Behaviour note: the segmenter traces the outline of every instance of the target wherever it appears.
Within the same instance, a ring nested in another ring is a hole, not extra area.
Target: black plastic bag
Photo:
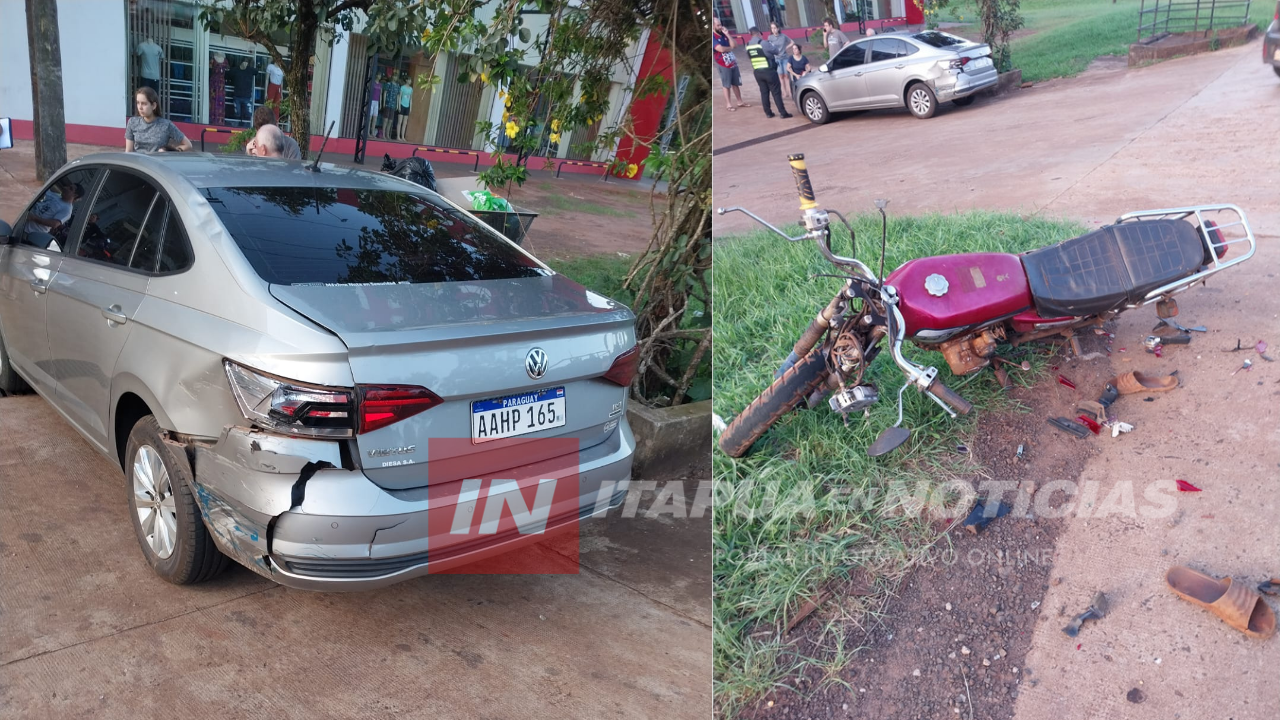
[[[433,191],[437,190],[435,178],[431,164],[423,158],[412,157],[397,161],[391,158],[389,154],[385,154],[381,170],[385,173],[419,184]]]

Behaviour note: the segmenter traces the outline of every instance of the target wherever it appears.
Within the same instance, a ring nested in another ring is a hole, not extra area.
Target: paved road
[[[931,120],[917,120],[904,110],[839,116],[826,126],[809,126],[805,120],[768,120],[761,114],[753,81],[744,86],[744,97],[756,106],[728,114],[719,102],[715,108],[715,148],[740,147],[714,156],[714,201],[717,206],[743,205],[776,223],[799,220],[798,203],[785,156],[805,152],[819,202],[842,211],[874,212],[873,198],[889,197],[891,213],[946,212],[975,208],[1008,210],[1105,222],[1133,209],[1227,200],[1246,206],[1273,233],[1280,232],[1275,198],[1278,185],[1276,150],[1280,80],[1259,61],[1259,45],[1253,45],[1171,61],[1142,69],[1092,73],[1023,90],[999,99],[981,99],[966,109],[948,106]],[[716,220],[716,235],[746,231],[755,224],[737,212]],[[790,128],[798,132],[742,147],[743,143]]]
[[[710,513],[697,520],[610,518],[582,529],[580,574],[531,576],[434,575],[368,594],[319,594],[285,589],[237,566],[213,582],[185,589],[158,580],[144,563],[127,517],[125,484],[120,470],[94,452],[40,397],[0,397],[0,703],[9,718],[101,718],[182,717],[361,718],[706,718],[711,706]],[[565,548],[550,543],[539,547],[553,562]],[[697,480],[685,480],[687,497],[692,500]]]
[[[1144,489],[1152,480],[1188,479],[1205,492],[1178,496],[1174,515],[1152,518],[1121,514],[1089,519],[1074,517],[1059,539],[1052,575],[1062,581],[1048,588],[1015,705],[1018,720],[1091,720],[1115,718],[1271,718],[1280,704],[1280,641],[1250,641],[1206,612],[1174,597],[1164,585],[1164,572],[1175,563],[1251,583],[1280,574],[1280,500],[1275,489],[1280,466],[1280,363],[1220,350],[1261,339],[1280,349],[1280,300],[1275,291],[1280,265],[1280,80],[1260,61],[1257,44],[1144,68],[1097,73],[1041,86],[920,121],[900,112],[868,113],[716,155],[716,205],[745,204],[776,221],[794,221],[799,213],[785,155],[805,151],[820,202],[843,211],[868,211],[875,197],[890,197],[896,214],[985,208],[1106,222],[1129,210],[1229,201],[1244,207],[1260,237],[1260,250],[1249,262],[1179,296],[1181,323],[1207,325],[1211,331],[1157,359],[1137,349],[1156,319],[1150,309],[1127,313],[1117,322],[1115,346],[1129,349],[1110,358],[1112,371],[1179,372],[1182,388],[1151,403],[1123,397],[1115,410],[1137,429],[1118,440],[1096,439],[1103,451],[1089,461],[1079,478],[1052,478],[1096,483],[1096,500],[1126,503],[1120,480],[1135,483],[1127,503],[1145,507]],[[743,145],[760,128],[783,129],[745,111],[729,114],[717,108],[717,146]],[[1111,598],[1111,613],[1071,639],[1059,632],[1069,616],[1082,611],[1099,589]],[[735,234],[751,227],[745,215],[717,218],[717,235]],[[1141,707],[1125,699],[1135,687],[1146,695]],[[1231,375],[1247,356],[1253,358],[1253,370]],[[834,706],[831,717],[858,716]]]

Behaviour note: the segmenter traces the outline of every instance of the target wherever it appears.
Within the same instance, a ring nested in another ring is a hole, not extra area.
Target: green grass
[[[621,287],[634,258],[614,255],[592,255],[565,259],[544,259],[545,262],[555,270],[587,288],[629,306],[634,301],[634,293]]]
[[[1022,70],[1024,81],[1037,82],[1059,77],[1072,77],[1084,71],[1093,60],[1104,55],[1128,55],[1128,45],[1136,41],[1140,0],[1024,0],[1021,7],[1026,29],[1035,33],[1014,40],[1012,46],[1013,66]],[[968,21],[978,16],[973,0],[952,3],[942,14],[943,19],[962,18]],[[1275,5],[1266,1],[1252,3],[1249,18],[1265,29],[1274,13]],[[966,34],[981,33],[978,25],[968,27]]]
[[[713,454],[716,507],[714,515],[714,683],[719,709],[727,718],[801,668],[817,667],[829,682],[840,682],[839,672],[856,648],[849,645],[848,628],[872,619],[912,558],[935,537],[926,518],[901,513],[906,499],[882,494],[890,481],[925,482],[930,488],[973,470],[952,448],[973,428],[971,419],[951,420],[929,399],[909,389],[905,395],[904,425],[913,431],[909,442],[889,457],[871,460],[864,451],[879,432],[896,420],[896,393],[904,380],[886,352],[874,362],[870,374],[883,396],[868,418],[852,416],[848,426],[826,407],[793,412],[781,420],[746,458],[735,460],[716,450]],[[811,243],[790,243],[762,231],[716,241],[715,256],[714,408],[727,422],[765,388],[804,326],[838,289],[840,280],[809,275],[834,271]],[[887,269],[914,257],[973,251],[1018,251],[1048,245],[1084,231],[1080,226],[1012,215],[974,212],[951,216],[936,215],[890,219]],[[799,605],[833,580],[854,572],[876,587],[872,597],[838,597],[822,609],[826,623],[815,651],[803,657],[778,634]],[[940,369],[942,380],[982,410],[1010,406],[989,372],[961,380],[951,376],[941,355],[910,347],[907,356]],[[853,218],[861,259],[878,266],[880,230],[879,216]],[[1036,350],[1032,373],[1010,373],[1015,382],[1031,383],[1044,364]],[[882,493],[868,503],[850,503],[850,496],[874,491]],[[842,232],[835,251],[847,253],[847,233]]]
[[[638,213],[628,210],[622,210],[561,194],[564,191],[559,191],[555,194],[550,194],[539,200],[540,207],[536,208],[538,212],[550,215],[556,215],[567,212],[611,217],[628,218],[636,218]]]

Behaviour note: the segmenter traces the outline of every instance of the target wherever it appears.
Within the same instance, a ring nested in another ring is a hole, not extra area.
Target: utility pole
[[[66,150],[64,103],[59,33],[56,0],[26,0],[26,11],[32,91],[36,173],[39,181],[45,181],[67,161]]]

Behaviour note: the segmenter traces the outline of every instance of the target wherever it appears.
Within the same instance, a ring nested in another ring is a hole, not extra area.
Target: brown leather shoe
[[[1121,395],[1141,393],[1164,392],[1177,388],[1179,384],[1178,378],[1174,376],[1157,376],[1149,375],[1136,371],[1132,371],[1113,378],[1110,383],[1117,388]]]
[[[1232,627],[1252,637],[1263,639],[1272,636],[1276,629],[1276,618],[1273,612],[1256,591],[1248,588],[1229,577],[1220,581],[1184,566],[1176,566],[1167,571],[1166,582],[1176,595],[1188,601],[1206,608],[1218,616]]]

